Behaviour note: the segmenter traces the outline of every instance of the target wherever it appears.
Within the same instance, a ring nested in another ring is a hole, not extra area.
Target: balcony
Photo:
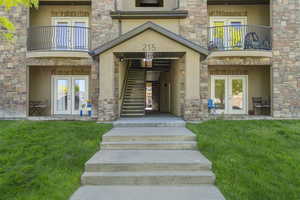
[[[266,50],[265,51],[271,50],[272,48],[271,32],[272,28],[268,26],[254,25],[230,25],[226,26],[217,26],[208,28],[208,49],[211,51],[249,51],[253,50],[260,51]]]
[[[27,45],[28,51],[35,51],[44,52],[55,51],[78,52],[88,52],[90,48],[90,29],[86,27],[74,26],[39,26],[37,27],[32,27],[28,29],[28,36]]]

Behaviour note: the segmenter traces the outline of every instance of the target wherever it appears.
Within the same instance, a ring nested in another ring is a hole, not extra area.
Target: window
[[[163,7],[163,0],[136,0],[136,7]]]

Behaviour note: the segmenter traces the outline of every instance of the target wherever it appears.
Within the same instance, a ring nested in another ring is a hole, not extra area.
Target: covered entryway
[[[201,83],[200,76],[201,62],[207,56],[208,51],[200,46],[187,40],[176,34],[166,29],[151,22],[148,22],[101,46],[90,53],[93,57],[98,57],[99,61],[100,80],[99,85],[99,112],[98,119],[101,121],[114,120],[125,114],[136,113],[140,115],[146,114],[146,110],[151,111],[156,111],[164,113],[171,113],[185,119],[198,119],[201,113],[208,113],[202,108],[207,108],[205,95],[200,95],[200,87]],[[128,112],[128,107],[135,107],[133,110]],[[151,60],[147,59],[151,53]],[[202,92],[206,94],[207,90]],[[132,103],[137,102],[138,104]]]

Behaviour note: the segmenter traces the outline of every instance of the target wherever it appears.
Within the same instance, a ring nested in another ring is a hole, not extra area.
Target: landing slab
[[[196,136],[191,131],[183,127],[146,127],[148,128],[140,127],[130,127],[132,128],[124,127],[116,127],[108,132],[102,137],[113,136],[160,136]]]
[[[206,158],[198,151],[190,150],[101,150],[94,155],[86,164],[110,163],[151,163],[168,163],[172,164],[179,163],[177,164],[186,163],[200,163],[204,164],[211,165],[211,162]]]
[[[221,193],[216,187],[211,185],[191,186],[120,186],[114,185],[116,186],[83,186],[74,193],[70,200],[225,200]]]
[[[114,127],[185,127],[186,123],[184,120],[179,117],[167,114],[160,114],[158,115],[147,115],[143,117],[127,117],[121,118],[114,122],[113,123]]]

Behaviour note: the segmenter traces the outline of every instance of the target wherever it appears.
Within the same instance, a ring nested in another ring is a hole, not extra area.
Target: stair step
[[[121,117],[140,117],[145,116],[145,113],[123,113],[122,112]]]
[[[101,172],[109,171],[107,172],[128,171],[167,171],[171,170],[176,171],[186,171],[211,170],[211,162],[204,157],[199,151],[179,150],[112,150],[114,151],[101,150],[94,155],[91,159],[86,162],[85,167],[86,172]]]
[[[102,136],[102,141],[105,142],[111,142],[132,141],[196,141],[197,139],[196,135],[191,132],[191,131],[185,128],[181,127],[163,127],[157,128],[149,127],[145,129],[145,128],[136,127],[133,127],[129,128],[115,128],[109,131],[109,132]]]
[[[156,171],[152,172],[84,172],[81,178],[82,185],[188,185],[209,184],[213,184],[215,180],[215,175],[210,171]]]
[[[130,186],[123,185],[119,186],[113,185],[115,186],[85,186],[81,187],[74,193],[70,199],[71,200],[120,200],[169,200],[226,200],[218,189],[218,188],[212,185],[199,185],[195,186],[191,185],[187,186]]]
[[[132,109],[135,110],[133,109],[141,110],[145,110],[145,106],[143,105],[123,105],[123,107],[121,108],[126,109]]]
[[[102,142],[101,145],[101,149],[106,150],[110,149],[111,150],[115,149],[134,150],[197,150],[197,142],[193,141],[142,141],[125,141],[123,142]]]

